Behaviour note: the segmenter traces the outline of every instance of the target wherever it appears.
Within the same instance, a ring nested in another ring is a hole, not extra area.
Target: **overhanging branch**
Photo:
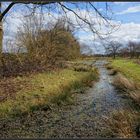
[[[0,14],[0,23],[4,17],[15,4],[32,4],[45,5],[55,3],[57,2],[43,2],[45,1],[37,2],[24,2],[20,1],[18,2],[14,2],[10,3],[6,9]]]
[[[10,3],[6,9],[1,13],[0,17],[0,21],[2,21],[3,17],[7,14],[5,13],[9,13],[7,12],[12,8],[15,3],[13,2],[11,3]]]

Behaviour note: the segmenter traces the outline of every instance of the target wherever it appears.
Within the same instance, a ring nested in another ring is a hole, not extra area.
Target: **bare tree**
[[[128,46],[130,57],[131,58],[135,58],[133,57],[139,58],[140,50],[140,43],[134,42],[135,41],[130,41],[128,42]]]
[[[28,11],[26,15],[24,16],[31,16],[35,14],[36,12],[40,10],[40,12],[42,15],[42,17],[44,13],[48,13],[50,15],[55,19],[54,13],[58,13],[58,15],[62,15],[67,21],[70,24],[74,26],[78,29],[81,28],[86,31],[89,30],[93,33],[93,35],[100,38],[101,39],[105,36],[112,33],[113,32],[116,25],[113,25],[112,21],[111,23],[112,15],[110,14],[113,14],[109,6],[107,2],[105,3],[106,7],[106,10],[104,11],[100,11],[98,7],[95,6],[94,2],[82,2],[82,7],[81,9],[81,4],[78,2],[64,2],[66,1],[61,2],[57,2],[51,1],[45,2],[40,0],[39,2],[33,1],[26,2],[20,1],[11,2],[3,11],[0,11],[0,22],[2,25],[2,22],[8,14],[12,8],[16,5],[25,5],[28,9]],[[2,55],[2,45],[3,31],[1,27],[0,34],[1,35],[0,42],[0,58]],[[69,14],[72,14],[76,21],[76,23],[73,23],[73,22],[69,20]],[[102,26],[104,26],[103,28],[107,28],[109,30],[105,30],[108,32],[104,33],[102,32]],[[86,12],[86,14],[83,14],[80,10],[84,8]],[[1,3],[0,5],[0,10],[1,8]],[[96,18],[93,18],[93,14],[94,16]]]
[[[49,64],[50,65],[55,65],[60,63],[60,61],[68,60],[78,58],[80,55],[80,47],[79,43],[75,37],[74,38],[73,31],[74,31],[70,25],[62,18],[55,22],[48,23],[48,26],[46,27],[44,22],[40,15],[35,15],[31,17],[23,17],[22,23],[17,33],[16,39],[15,41],[17,45],[17,49],[19,47],[27,50],[26,53],[26,57],[30,64],[31,63],[35,66],[43,65],[44,66]]]
[[[2,21],[0,21],[0,58],[1,62],[0,60],[0,67],[2,64],[1,63],[3,62],[2,59],[2,44],[3,38],[3,34]],[[1,15],[1,2],[0,4],[0,17]],[[2,69],[1,68],[0,73],[2,73]]]
[[[116,41],[113,41],[109,42],[108,46],[104,49],[106,49],[106,53],[112,56],[113,56],[114,60],[115,59],[118,52],[122,45],[122,44]]]
[[[119,55],[122,57],[128,57],[129,55],[129,50],[128,46],[124,47],[119,50]]]
[[[111,15],[111,9],[109,14],[106,13],[108,12],[101,12],[94,4],[94,2],[82,2],[83,8],[84,6],[85,11],[87,11],[87,15],[83,15],[83,14],[81,11],[81,7],[79,3],[77,2],[50,2],[52,1],[44,2],[45,1],[33,2],[34,1],[24,2],[21,1],[17,2],[12,2],[1,12],[0,13],[0,22],[2,22],[2,20],[8,13],[13,6],[14,8],[14,5],[22,4],[26,5],[27,8],[28,6],[29,12],[27,16],[33,15],[36,11],[36,10],[40,9],[42,12],[43,10],[55,18],[52,11],[54,11],[64,16],[70,24],[75,24],[75,23],[69,21],[68,16],[68,14],[73,14],[73,15],[77,22],[78,26],[78,28],[84,28],[84,26],[85,26],[90,29],[93,33],[94,35],[98,35],[101,39],[102,37],[102,35],[106,35],[111,33],[115,26],[113,25],[112,25],[110,16],[107,15]],[[100,30],[100,28],[97,28],[97,24],[99,26],[103,26],[103,23],[107,28],[111,28],[110,29],[107,33],[102,33]],[[96,16],[97,20],[94,19],[90,16],[94,14]],[[108,11],[108,5],[106,2],[106,11]],[[74,9],[70,7],[75,7]]]
[[[136,44],[138,45],[137,46],[136,57],[139,58],[140,54],[140,42]]]
[[[135,43],[131,41],[129,41],[128,44],[129,51],[130,55],[130,58],[133,58],[135,54]]]

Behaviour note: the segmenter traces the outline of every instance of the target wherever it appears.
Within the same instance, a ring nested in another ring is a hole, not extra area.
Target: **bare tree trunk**
[[[2,21],[0,21],[0,66],[1,68],[2,64],[1,62],[2,54],[2,37],[3,39],[2,35],[3,35],[2,31],[3,33],[2,28]],[[0,17],[1,15],[1,2],[0,4]],[[2,70],[1,69],[0,67],[0,74],[1,74]]]
[[[0,57],[1,59],[2,47],[2,40],[3,36],[2,38],[3,34],[2,25],[2,21],[0,21]],[[0,17],[1,15],[1,2],[0,4]]]
[[[114,60],[116,58],[116,54],[114,52],[113,57]]]
[[[4,64],[3,57],[2,49],[3,45],[3,23],[1,19],[0,24],[0,76],[3,75],[4,69],[3,68]],[[1,1],[0,3],[0,17],[2,12],[2,10],[1,12],[2,6]]]

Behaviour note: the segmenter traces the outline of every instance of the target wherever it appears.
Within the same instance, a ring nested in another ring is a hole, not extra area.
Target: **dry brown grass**
[[[106,67],[109,71],[110,70],[114,68],[110,65],[108,64],[107,63]]]
[[[131,98],[138,104],[140,105],[140,90],[135,90],[137,91],[132,91],[129,93]]]
[[[81,72],[85,72],[92,71],[92,64],[84,64],[82,59],[82,61],[78,60],[80,61],[67,61],[63,62],[64,67],[72,70],[80,72],[81,70]]]
[[[129,78],[129,81],[126,77],[119,73],[114,79],[114,85],[118,88],[124,90],[135,90],[136,88],[136,87],[135,83],[131,80]]]
[[[109,70],[109,75],[116,75],[118,71],[118,70],[113,68],[110,64],[109,62],[107,65],[106,63],[106,69]]]
[[[87,65],[77,65],[79,66],[75,66],[73,67],[74,71],[85,71],[85,72],[93,70],[91,69],[93,68]]]
[[[133,101],[139,105],[140,105],[140,90],[137,84],[131,80],[129,78],[129,81],[126,77],[119,73],[119,75],[118,73],[114,79],[114,83],[113,84],[120,90],[125,91],[125,94],[123,94],[131,98],[132,100],[133,98]]]
[[[26,79],[24,75],[23,77],[17,76],[19,77],[14,77],[2,78],[0,81],[0,103],[5,101],[9,99],[15,99],[17,92],[21,90],[26,88],[27,89],[31,87],[31,85],[28,78],[28,81],[27,78]]]
[[[117,70],[116,69],[112,69],[109,71],[109,75],[116,75],[117,74]]]
[[[138,124],[136,123],[138,118],[138,116],[133,111],[131,112],[128,110],[122,110],[120,111],[114,111],[112,114],[112,118],[110,119],[111,118],[106,118],[105,120],[109,126],[112,132],[113,134],[114,132],[115,137],[122,138],[136,138],[137,136],[136,132],[136,128]]]
[[[140,66],[140,59],[136,59],[135,61],[134,59],[134,63],[139,64]]]

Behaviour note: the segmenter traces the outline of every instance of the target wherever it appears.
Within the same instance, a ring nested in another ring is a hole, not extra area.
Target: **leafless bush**
[[[115,41],[111,41],[110,43],[109,41],[109,45],[108,43],[106,47],[105,46],[106,52],[107,54],[113,56],[114,60],[118,52],[122,45],[121,43]]]
[[[42,18],[38,15],[33,15],[35,16],[23,18],[22,24],[17,33],[16,39],[14,43],[14,49],[16,45],[16,50],[13,50],[13,53],[9,53],[5,54],[4,53],[3,62],[5,66],[4,73],[8,74],[16,73],[20,72],[20,73],[28,71],[44,70],[49,67],[60,67],[65,60],[71,60],[80,57],[80,46],[73,34],[72,27],[66,23],[65,19],[60,19],[55,22],[52,23],[51,26],[47,26],[47,29],[44,22]],[[11,51],[12,50],[12,46],[13,44],[9,43],[11,44],[7,44],[7,47],[11,47]]]

